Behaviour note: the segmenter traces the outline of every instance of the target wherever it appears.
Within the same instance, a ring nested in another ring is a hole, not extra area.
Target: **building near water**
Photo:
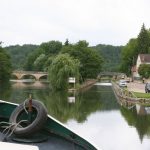
[[[140,78],[140,76],[138,72],[139,66],[142,64],[150,64],[150,54],[139,54],[137,60],[136,65],[132,67],[132,71],[134,79],[135,78]]]

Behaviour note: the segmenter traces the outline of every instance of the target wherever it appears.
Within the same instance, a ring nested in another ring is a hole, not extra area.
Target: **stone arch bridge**
[[[120,78],[124,76],[125,78],[126,74],[117,72],[100,72],[98,76],[98,79],[100,79],[104,76],[108,76],[118,78],[119,77]]]
[[[29,71],[15,71],[11,73],[13,74],[12,75],[16,77],[18,79],[22,79],[26,76],[32,76],[32,77],[36,79],[34,80],[40,80],[40,78],[45,77],[47,78],[48,74],[47,72],[43,72]]]

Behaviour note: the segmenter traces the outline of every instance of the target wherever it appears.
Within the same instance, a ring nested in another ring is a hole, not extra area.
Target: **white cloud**
[[[69,38],[70,42],[76,42],[81,39],[86,40],[92,45],[101,43],[117,45],[125,45],[130,38],[137,36],[143,23],[144,23],[148,29],[150,26],[150,12],[148,7],[150,3],[150,1],[146,0],[106,0],[21,0],[23,1],[17,0],[10,1],[8,0],[0,0],[1,9],[0,10],[0,19],[1,17],[0,26],[0,38],[6,45],[13,44],[35,43],[39,44],[39,43],[48,41],[53,40],[59,40],[64,42],[66,38]]]

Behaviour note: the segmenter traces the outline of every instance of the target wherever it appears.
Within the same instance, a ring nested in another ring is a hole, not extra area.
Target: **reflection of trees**
[[[99,93],[98,95],[98,99],[102,104],[101,110],[105,110],[106,111],[115,110],[119,109],[119,105],[116,100],[116,98],[112,89],[110,86],[93,86],[93,89],[92,87],[91,92],[98,93]],[[93,97],[94,99],[94,95],[93,93]]]
[[[92,100],[88,100],[86,96],[85,98],[83,93],[76,95],[76,99],[75,103],[68,103],[68,93],[62,92],[54,92],[56,93],[50,92],[49,94],[48,90],[46,94],[44,90],[42,93],[36,93],[37,98],[42,99],[45,105],[47,106],[49,114],[53,116],[62,122],[66,122],[69,119],[74,119],[78,121],[78,122],[82,122],[86,120],[87,116],[93,112],[94,112],[99,109],[100,109],[101,105],[101,103],[97,100],[90,99]]]
[[[3,100],[7,100],[8,98],[9,96],[10,98],[11,92],[11,86],[9,82],[4,82],[6,83],[0,82],[0,99]]]
[[[137,130],[140,138],[142,142],[144,135],[148,134],[148,130],[150,126],[150,116],[148,115],[138,115],[135,108],[131,109],[133,110],[129,110],[127,109],[122,107],[120,110],[121,110],[121,113],[124,117],[128,124],[128,125],[136,127]]]
[[[32,93],[34,99],[41,100],[46,106],[48,110],[48,113],[54,117],[62,122],[67,122],[68,119],[74,119],[78,121],[79,122],[84,122],[90,114],[94,113],[94,112],[102,110],[107,111],[115,109],[118,109],[118,105],[115,98],[114,94],[111,88],[110,87],[100,86],[94,86],[87,90],[88,91],[83,91],[75,94],[75,103],[69,103],[68,100],[68,96],[70,96],[71,95],[66,92],[52,92],[48,87],[44,89],[42,88],[35,88],[26,86],[28,87],[24,88],[26,87],[20,88],[14,88],[12,89],[10,94],[7,98],[7,100],[12,101],[10,102],[20,103],[27,99],[29,95],[29,93]]]
[[[86,91],[82,92],[76,93],[76,99],[75,103],[68,103],[68,93],[62,92],[54,92],[56,93],[50,92],[48,89],[47,91],[45,90],[36,92],[36,98],[42,100],[47,107],[48,109],[49,114],[56,118],[62,122],[66,122],[69,119],[74,119],[78,121],[79,122],[84,122],[89,115],[94,112],[101,110],[109,110],[118,109],[119,105],[116,102],[116,100],[111,88],[109,87],[105,87],[93,86],[92,88]]]

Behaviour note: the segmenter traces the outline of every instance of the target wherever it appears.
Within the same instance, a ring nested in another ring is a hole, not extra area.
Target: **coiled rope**
[[[13,133],[17,127],[21,127],[22,129],[22,126],[20,124],[23,122],[28,122],[28,120],[22,120],[17,123],[15,123],[11,122],[13,123],[7,122],[3,122],[5,121],[0,122],[0,126],[2,124],[6,124],[9,126],[4,125],[6,126],[2,126],[0,127],[5,128],[2,133],[3,135],[4,133],[4,136],[2,140],[3,141],[7,141],[7,137],[8,139]],[[26,99],[23,104],[23,107],[26,113],[28,114],[28,112],[26,108],[26,102],[30,100],[28,99]]]
[[[14,130],[18,127],[23,127],[20,125],[22,122],[26,122],[29,120],[22,120],[17,123],[1,122],[0,123],[1,124],[8,124],[8,126],[2,126],[0,127],[5,128],[2,133],[3,135],[4,133],[4,136],[2,140],[0,141],[7,141],[7,137],[8,138],[13,134]],[[10,133],[10,131],[11,131],[11,132]],[[5,132],[6,132],[6,133],[5,134]]]

